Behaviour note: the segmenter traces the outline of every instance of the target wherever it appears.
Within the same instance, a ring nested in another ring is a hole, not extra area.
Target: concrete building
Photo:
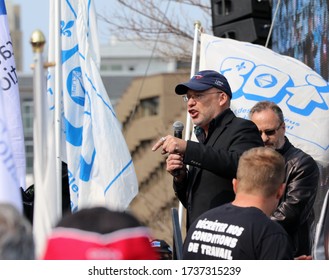
[[[180,96],[178,96],[174,93],[174,89],[177,84],[188,79],[189,73],[168,73],[164,74],[156,74],[146,77],[135,78],[120,100],[117,104],[116,108],[118,119],[123,125],[123,132],[134,163],[139,185],[139,193],[131,204],[131,211],[142,221],[151,228],[155,238],[164,239],[171,244],[173,233],[172,229],[171,208],[174,207],[178,208],[179,204],[174,194],[172,186],[172,176],[166,172],[166,156],[161,155],[160,151],[153,152],[151,149],[155,142],[164,135],[173,134],[172,124],[178,120],[184,123],[186,122],[186,105]]]
[[[7,0],[5,4],[6,4],[7,15],[10,34],[12,41],[14,52],[15,57],[16,71],[22,71],[23,65],[22,39],[21,22],[20,10],[20,6],[18,5],[13,5],[11,0]]]
[[[177,63],[176,59],[157,55],[150,46],[146,46],[137,41],[119,41],[114,37],[110,39],[108,44],[101,45],[100,50],[102,59],[101,64],[101,71],[102,75],[111,75],[112,77],[121,76],[127,76],[132,77],[149,75],[161,73],[171,73],[177,71]]]

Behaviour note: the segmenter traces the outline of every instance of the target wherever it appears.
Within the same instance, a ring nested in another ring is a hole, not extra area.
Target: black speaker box
[[[270,20],[255,18],[249,18],[222,25],[213,27],[214,36],[225,38],[229,38],[241,41],[244,41],[264,45],[266,42],[270,27]]]
[[[215,27],[245,18],[253,17],[256,18],[260,18],[271,19],[271,7],[270,0],[211,0],[212,18],[212,23],[213,27]]]

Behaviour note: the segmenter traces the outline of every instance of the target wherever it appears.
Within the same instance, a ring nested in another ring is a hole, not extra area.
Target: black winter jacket
[[[249,120],[237,117],[230,109],[227,109],[213,120],[210,125],[207,139],[199,142],[187,141],[187,146],[183,162],[190,166],[187,178],[183,182],[179,183],[174,182],[174,189],[177,196],[187,210],[187,219],[186,223],[187,229],[199,215],[208,210],[226,203],[233,201],[235,197],[232,184],[232,179],[236,177],[236,173],[239,159],[243,152],[254,147],[264,146],[256,125]]]

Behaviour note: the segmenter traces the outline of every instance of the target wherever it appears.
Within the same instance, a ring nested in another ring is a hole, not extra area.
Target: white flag
[[[5,104],[4,111],[8,124],[8,129],[10,140],[12,146],[19,184],[24,190],[26,187],[26,166],[25,149],[23,129],[21,113],[20,100],[18,84],[18,80],[16,72],[16,66],[14,58],[13,48],[9,30],[6,9],[4,0],[0,0],[0,72],[2,92]]]
[[[309,154],[319,163],[323,166],[329,166],[329,113],[328,109],[329,99],[329,84],[319,74],[301,62],[293,58],[276,53],[269,49],[259,45],[211,36],[203,33],[201,37],[200,62],[200,70],[210,69],[218,71],[228,79],[233,93],[232,108],[236,115],[247,118],[249,111],[256,102],[263,100],[272,101],[279,105],[284,113],[287,134],[292,143]]]
[[[21,195],[19,188],[19,183],[16,171],[16,168],[9,135],[9,132],[7,128],[8,120],[4,114],[3,115],[5,106],[2,90],[0,88],[0,203],[9,203],[13,205],[22,213],[23,211],[23,207]]]
[[[133,163],[114,110],[107,94],[100,75],[99,66],[100,62],[96,16],[93,0],[77,0],[65,1],[61,0],[61,32],[62,66],[63,130],[66,147],[62,147],[63,157],[68,165],[71,202],[71,208],[73,212],[81,208],[96,205],[101,205],[111,208],[121,210],[126,209],[131,201],[136,195],[138,191],[138,184]],[[50,28],[55,28],[54,23],[50,22]]]
[[[37,257],[42,255],[47,237],[60,218],[60,212],[59,208],[61,203],[57,190],[58,186],[57,181],[56,169],[55,120],[54,105],[53,101],[55,93],[50,90],[46,90],[43,72],[43,61],[41,53],[36,51],[34,61],[34,124],[33,128],[34,154],[34,202],[33,225],[33,229],[35,240]],[[54,76],[55,68],[50,66],[48,74],[48,80],[52,81]],[[50,33],[49,40],[49,46],[54,47],[54,35]],[[50,12],[50,21],[54,21],[54,13]],[[49,56],[48,60],[54,62],[54,56]],[[49,10],[54,11],[52,3]]]
[[[0,201],[5,202],[9,202],[13,204],[22,212],[22,200],[19,187],[26,188],[25,177],[26,173],[25,170],[26,166],[25,153],[24,138],[21,114],[20,101],[17,76],[12,44],[9,32],[7,15],[4,0],[0,0],[0,83],[1,87],[0,92]]]

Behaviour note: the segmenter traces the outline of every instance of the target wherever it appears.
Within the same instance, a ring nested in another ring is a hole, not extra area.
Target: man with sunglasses
[[[251,148],[263,146],[258,130],[255,124],[249,120],[236,117],[230,108],[232,93],[229,84],[224,76],[215,71],[205,70],[197,73],[188,82],[176,85],[175,93],[183,96],[183,100],[187,103],[187,110],[195,127],[194,131],[198,141],[185,140],[169,135],[163,137],[151,148],[154,152],[162,146],[162,154],[167,154],[167,170],[174,178],[174,192],[186,209],[186,225],[187,229],[199,215],[210,209],[232,201],[235,196],[233,189],[232,181],[236,176],[238,161],[243,152]]]
[[[295,249],[294,253],[295,257],[302,255],[310,255],[313,241],[314,223],[314,215],[313,206],[316,196],[319,178],[319,170],[317,164],[312,157],[301,150],[293,146],[285,135],[285,125],[283,113],[280,107],[273,102],[266,101],[262,101],[255,104],[250,111],[249,117],[257,126],[260,134],[266,147],[270,147],[276,150],[285,158],[286,188],[284,195],[283,195],[277,208],[271,217],[274,220],[278,221],[285,229],[291,238]]]

